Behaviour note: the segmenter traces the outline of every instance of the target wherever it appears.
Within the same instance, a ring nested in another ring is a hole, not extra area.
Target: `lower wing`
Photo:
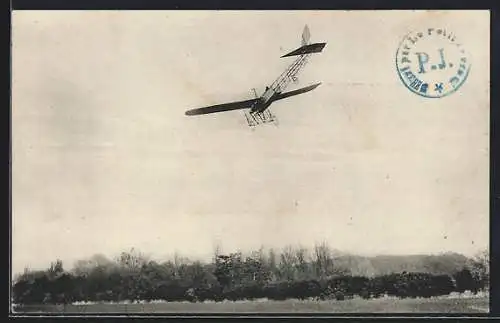
[[[198,115],[214,113],[242,109],[250,108],[260,99],[252,99],[248,100],[229,103],[215,105],[201,108],[193,109],[189,110],[184,113],[187,115]]]

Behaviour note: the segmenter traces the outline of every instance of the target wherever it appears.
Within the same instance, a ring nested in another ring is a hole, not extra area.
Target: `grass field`
[[[134,313],[138,314],[145,313],[445,313],[466,313],[470,314],[479,313],[487,313],[489,309],[489,297],[479,298],[449,298],[427,299],[374,299],[370,300],[356,299],[341,301],[317,301],[307,300],[301,301],[297,300],[275,301],[264,300],[211,303],[195,303],[183,302],[161,303],[129,304],[105,304],[33,306],[18,309],[16,312],[39,312],[51,312],[71,314],[94,313]]]

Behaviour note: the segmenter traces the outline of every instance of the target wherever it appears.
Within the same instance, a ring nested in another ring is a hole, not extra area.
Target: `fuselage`
[[[250,112],[253,113],[260,113],[264,111],[272,104],[275,99],[279,94],[278,92],[271,88],[268,88],[264,93],[259,99],[255,105],[251,108]]]
[[[310,54],[306,53],[307,54],[302,54],[280,75],[270,86],[266,87],[265,91],[259,99],[251,108],[250,113],[260,113],[265,111],[276,99],[281,93],[295,77],[300,68],[304,66]]]

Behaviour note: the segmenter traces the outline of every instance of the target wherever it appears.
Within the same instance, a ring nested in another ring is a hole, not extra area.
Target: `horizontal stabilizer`
[[[215,105],[207,107],[192,109],[185,112],[186,115],[199,115],[227,111],[242,109],[250,108],[260,99],[251,99],[249,100],[241,101],[229,103]]]
[[[280,100],[288,97],[297,95],[305,93],[313,90],[318,87],[321,83],[321,82],[313,85],[312,85],[299,89],[283,93],[278,94],[275,100]]]
[[[295,56],[313,53],[317,53],[321,52],[326,45],[326,43],[315,43],[313,44],[305,45],[285,55],[281,56],[281,58],[286,57]]]

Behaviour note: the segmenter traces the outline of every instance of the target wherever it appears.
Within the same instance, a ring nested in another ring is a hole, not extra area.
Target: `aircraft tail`
[[[313,44],[305,45],[285,55],[281,56],[281,58],[293,56],[305,55],[306,54],[317,53],[322,52],[323,49],[326,45],[326,43],[315,43]]]
[[[318,53],[321,52],[326,45],[326,43],[315,43],[311,44],[310,41],[310,32],[309,28],[306,24],[305,26],[302,34],[301,47],[285,55],[281,56],[281,58],[285,57],[296,56],[314,53]]]
[[[310,33],[309,28],[306,24],[305,26],[302,35],[302,40],[301,44],[302,46],[307,45],[309,44],[310,38]]]

